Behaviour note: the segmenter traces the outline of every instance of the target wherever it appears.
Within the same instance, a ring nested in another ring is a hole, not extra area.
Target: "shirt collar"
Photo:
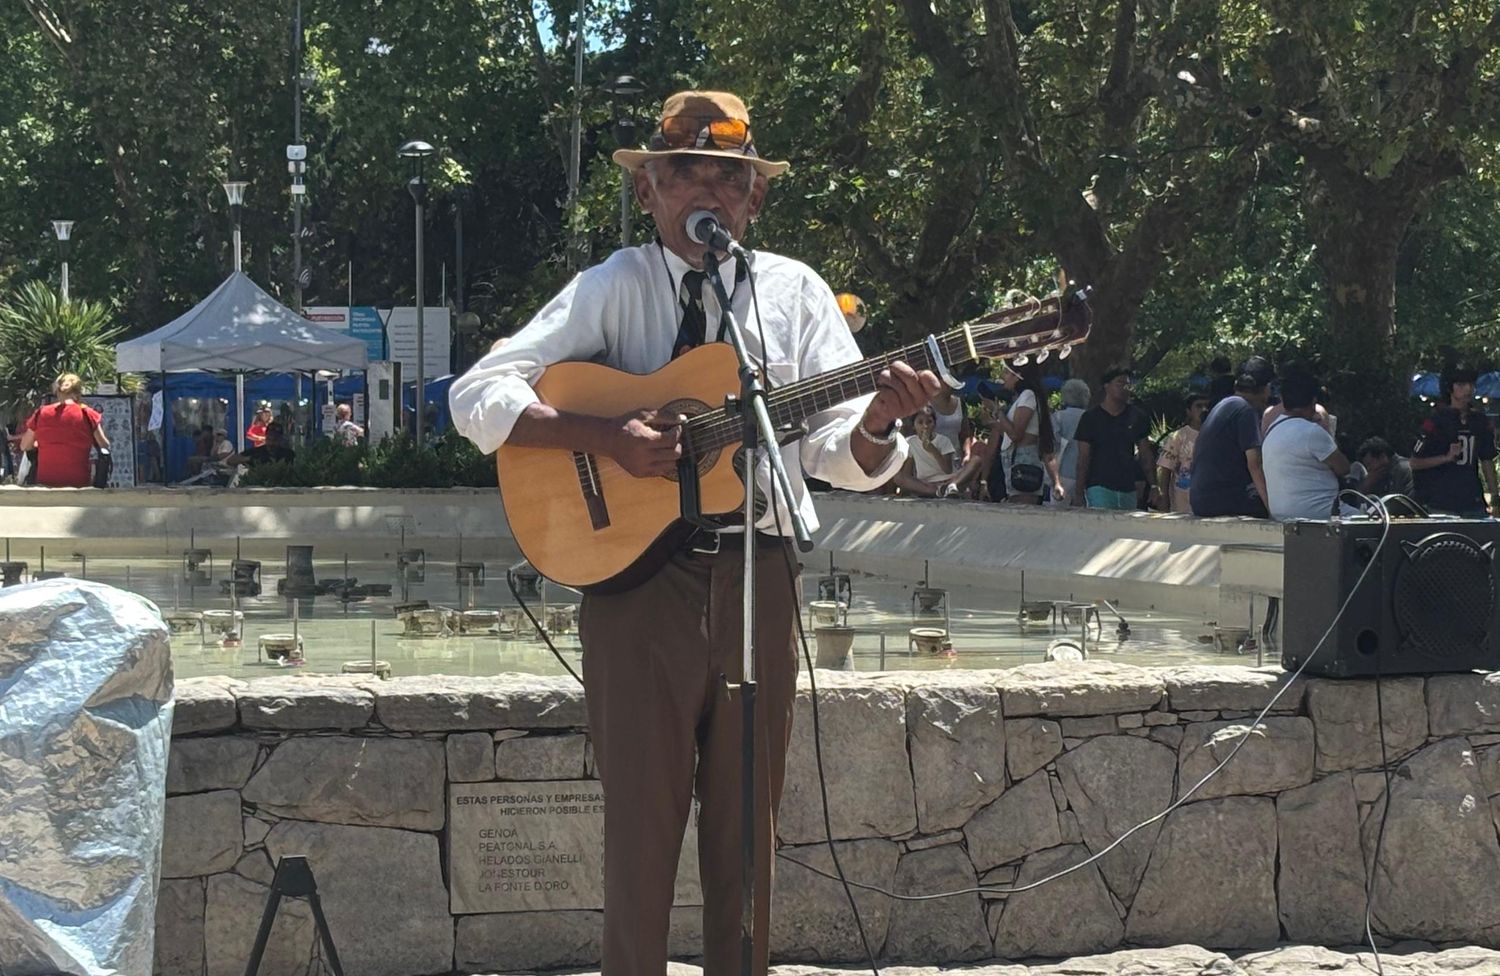
[[[675,300],[681,282],[685,274],[695,269],[672,250],[665,247],[657,240],[647,247],[664,256],[666,265],[671,277],[672,294]],[[740,263],[732,257],[727,261],[720,264],[720,271],[729,297],[733,300],[740,275]]]

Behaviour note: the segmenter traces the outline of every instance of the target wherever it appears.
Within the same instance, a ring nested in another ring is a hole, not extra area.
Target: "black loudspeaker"
[[[1282,667],[1293,672],[1305,663],[1367,566],[1371,569],[1326,641],[1307,665],[1306,673],[1333,677],[1500,669],[1500,584],[1496,557],[1500,550],[1500,521],[1425,518],[1392,520],[1384,548],[1379,547],[1383,526],[1379,519],[1288,523],[1284,533],[1283,634]]]

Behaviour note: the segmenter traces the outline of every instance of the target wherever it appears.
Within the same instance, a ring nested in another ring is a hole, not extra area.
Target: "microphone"
[[[724,229],[716,215],[707,210],[697,210],[688,216],[685,227],[688,238],[694,242],[718,251],[723,251],[738,258],[747,259],[747,254],[738,242]]]

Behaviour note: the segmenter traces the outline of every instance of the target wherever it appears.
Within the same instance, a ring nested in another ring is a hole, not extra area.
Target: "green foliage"
[[[297,450],[291,462],[263,462],[249,468],[240,483],[248,487],[358,486],[392,488],[492,487],[498,484],[493,456],[483,455],[466,439],[451,429],[420,450],[412,439],[404,435],[391,437],[371,448],[364,445],[345,445],[332,438],[319,438]]]
[[[93,301],[62,301],[60,295],[41,282],[31,281],[22,286],[0,306],[0,414],[21,414],[39,405],[57,377],[69,372],[78,374],[88,387],[114,374],[115,354],[114,345],[121,335],[107,306]]]

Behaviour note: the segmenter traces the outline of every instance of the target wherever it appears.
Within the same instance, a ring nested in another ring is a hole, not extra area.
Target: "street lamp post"
[[[245,191],[249,182],[230,180],[222,183],[231,212],[233,228],[233,268],[236,273],[242,272],[242,253],[241,220]],[[236,438],[237,451],[242,454],[245,450],[245,438],[246,426],[244,414],[244,397],[245,387],[243,370],[237,370],[235,376],[235,402]]]
[[[637,144],[636,127],[637,100],[645,87],[633,76],[623,75],[617,77],[604,88],[612,96],[613,126],[617,146],[621,148],[632,148]],[[621,167],[620,207],[621,247],[630,246],[631,230],[631,202],[632,180],[630,172]]]
[[[415,442],[419,448],[423,445],[425,437],[425,346],[424,309],[424,215],[427,186],[424,179],[425,160],[435,152],[433,146],[421,140],[409,140],[398,149],[398,155],[410,161],[411,175],[406,186],[415,204],[415,228],[416,380]]]
[[[70,220],[53,220],[52,225],[55,236],[59,244],[61,260],[61,297],[63,302],[69,301],[69,295],[70,291],[68,254],[71,232],[75,222]]]
[[[230,206],[233,224],[233,267],[236,272],[242,271],[241,216],[245,190],[248,185],[247,181],[225,181],[222,185]]]

